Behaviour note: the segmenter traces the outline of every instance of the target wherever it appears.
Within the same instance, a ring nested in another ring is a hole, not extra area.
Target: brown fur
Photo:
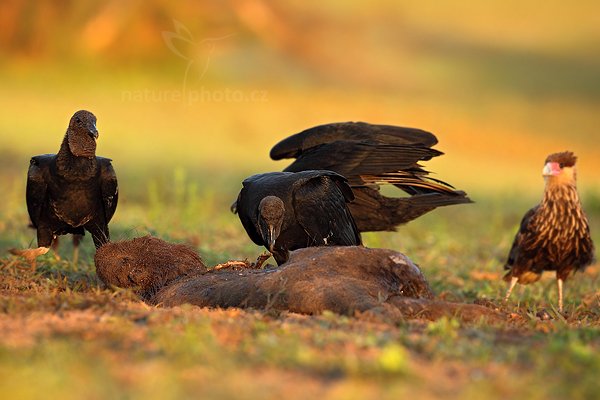
[[[288,262],[278,269],[230,271],[223,270],[205,275],[202,279],[193,278],[180,281],[158,293],[155,301],[170,306],[187,303],[203,306],[218,305],[222,307],[238,307],[271,308],[309,314],[313,314],[328,310],[343,314],[353,314],[357,311],[364,312],[385,302],[390,298],[396,296],[416,298],[429,298],[433,296],[430,287],[417,267],[404,256],[391,250],[367,249],[360,247],[303,248],[293,252]]]
[[[468,322],[482,318],[497,320],[501,315],[487,308],[475,305],[449,303],[435,300],[431,288],[418,268],[406,256],[391,250],[366,248],[357,246],[305,248],[292,252],[289,261],[277,268],[269,267],[259,270],[249,268],[206,270],[197,255],[187,246],[171,244],[155,238],[146,237],[130,241],[105,245],[98,252],[95,259],[98,275],[108,284],[123,287],[136,287],[137,292],[149,303],[165,306],[175,306],[187,303],[204,307],[235,307],[280,310],[309,314],[317,314],[327,310],[346,315],[374,315],[397,321],[407,318],[421,318],[434,319],[444,316],[456,316]]]
[[[148,300],[160,289],[177,278],[191,274],[204,273],[206,268],[198,254],[191,247],[181,244],[172,244],[151,236],[147,236],[131,240],[109,243],[104,245],[97,250],[95,257],[95,262],[97,275],[105,284],[123,288],[133,288],[143,299]]]

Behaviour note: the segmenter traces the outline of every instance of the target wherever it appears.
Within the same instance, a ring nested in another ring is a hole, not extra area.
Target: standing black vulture
[[[117,206],[118,196],[117,178],[110,159],[95,156],[97,134],[96,117],[89,111],[81,110],[76,112],[72,117],[58,153],[35,156],[31,159],[27,177],[26,196],[27,207],[32,224],[37,230],[38,248],[21,250],[12,249],[11,253],[23,256],[33,264],[37,256],[47,253],[57,236],[66,234],[83,235],[84,229],[90,232],[96,248],[107,242],[109,238],[108,223],[114,214]],[[75,245],[74,260],[78,249]]]
[[[343,245],[361,245],[361,236],[345,203],[353,199],[353,194],[345,178],[331,171],[305,171],[296,173],[284,172],[277,172],[254,175],[244,180],[243,185],[235,205],[240,219],[247,233],[254,243],[265,246],[273,255],[279,266],[287,261],[289,251],[312,246]]]
[[[282,140],[271,149],[270,155],[273,160],[292,158],[297,159],[283,171],[292,172],[317,169],[334,171],[346,177],[354,191],[355,201],[348,205],[360,231],[393,231],[399,225],[410,221],[438,207],[471,202],[464,192],[455,190],[448,183],[429,177],[429,172],[423,169],[418,163],[443,154],[439,151],[431,148],[437,143],[437,139],[433,134],[419,129],[384,125],[374,125],[362,122],[347,122],[322,125],[311,128]],[[380,184],[392,184],[410,195],[410,197],[387,197],[380,194]]]
[[[563,282],[575,271],[582,270],[594,261],[594,248],[587,219],[582,209],[576,186],[576,156],[571,152],[550,154],[546,159],[543,174],[546,184],[543,198],[541,203],[527,212],[522,220],[504,268],[509,270],[504,279],[511,282],[505,298],[507,302],[516,283],[529,284],[539,280],[544,270],[556,271],[558,291],[559,311],[563,312]]]

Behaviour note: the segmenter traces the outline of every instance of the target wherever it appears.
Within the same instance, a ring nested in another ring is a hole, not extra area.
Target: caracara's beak
[[[94,140],[98,140],[97,139],[99,135],[98,131],[95,125],[95,123],[93,126],[88,129],[89,134]]]
[[[547,163],[546,163],[543,169],[542,174],[544,176],[555,176],[560,174],[561,173],[561,169],[559,163],[555,162],[549,162]]]

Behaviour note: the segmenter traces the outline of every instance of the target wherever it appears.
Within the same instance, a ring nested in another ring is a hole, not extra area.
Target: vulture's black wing
[[[456,191],[457,195],[450,195],[439,193],[434,193],[416,194],[409,197],[387,197],[382,195],[378,189],[373,189],[368,187],[354,188],[355,200],[348,205],[354,219],[360,232],[379,231],[395,231],[397,226],[413,220],[433,210],[438,207],[456,204],[461,202],[467,203],[471,202],[469,198],[462,192]],[[461,198],[459,193],[463,193]]]
[[[294,172],[308,170],[332,170],[346,177],[353,187],[372,186],[383,184],[392,184],[410,194],[441,193],[453,196],[464,197],[464,192],[456,193],[448,183],[428,177],[429,172],[422,168],[419,162],[426,161],[443,153],[430,147],[438,142],[433,134],[418,129],[361,123],[336,123],[315,127],[284,139],[272,148],[270,157],[276,160],[293,157],[297,159],[284,170]]]
[[[411,192],[410,188],[423,186],[434,188],[438,191],[452,192],[451,186],[444,182],[426,177],[429,173],[420,167],[417,162],[428,160],[443,153],[436,150],[421,146],[389,145],[364,142],[344,141],[337,141],[307,150],[283,171],[294,172],[317,169],[331,170],[345,176],[353,186],[364,186],[372,184],[389,183]]]
[[[298,222],[315,243],[331,245],[361,245],[360,234],[345,202],[353,200],[352,191],[343,177],[330,171],[315,171],[314,176],[295,182],[292,194],[292,199],[295,216]]]
[[[265,245],[264,241],[257,230],[256,223],[256,207],[259,205],[249,199],[247,193],[248,190],[246,186],[248,181],[246,179],[235,203],[236,207],[236,211],[242,224],[248,235],[255,244],[260,245]]]
[[[31,158],[27,176],[26,193],[26,200],[28,212],[33,226],[37,228],[42,210],[46,202],[47,192],[47,177],[49,173],[50,164],[56,155],[52,154],[46,154],[44,155],[36,156]]]
[[[100,185],[105,216],[107,224],[111,220],[116,210],[118,201],[118,186],[117,177],[109,158],[97,157],[98,163],[100,170]]]
[[[337,141],[353,141],[357,142],[366,141],[377,143],[400,145],[421,145],[425,147],[431,147],[437,143],[437,139],[433,134],[419,129],[386,125],[378,125],[361,122],[345,122],[341,123],[332,123],[313,127],[282,140],[271,149],[270,155],[272,159],[277,160],[288,158],[297,158],[307,150],[322,145]]]

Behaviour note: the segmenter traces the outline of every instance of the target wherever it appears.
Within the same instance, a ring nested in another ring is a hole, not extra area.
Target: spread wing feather
[[[374,143],[383,143],[399,145],[415,145],[419,144],[425,147],[431,147],[437,143],[437,138],[429,132],[414,128],[370,124],[362,122],[343,122],[326,124],[313,127],[284,139],[274,146],[270,153],[271,158],[275,160],[287,158],[297,158],[305,151],[312,148],[340,140],[347,141],[368,141]]]
[[[313,170],[331,170],[345,176],[357,197],[366,191],[360,200],[349,206],[361,231],[394,230],[396,225],[407,222],[439,206],[472,202],[463,191],[456,190],[449,184],[441,180],[429,177],[429,172],[419,164],[444,153],[431,148],[438,141],[433,134],[419,129],[349,122],[323,125],[311,128],[282,140],[271,149],[271,158],[275,160],[286,158],[297,158],[283,171],[294,172]],[[412,200],[389,198],[381,195],[377,192],[381,184],[391,184],[413,196]]]

